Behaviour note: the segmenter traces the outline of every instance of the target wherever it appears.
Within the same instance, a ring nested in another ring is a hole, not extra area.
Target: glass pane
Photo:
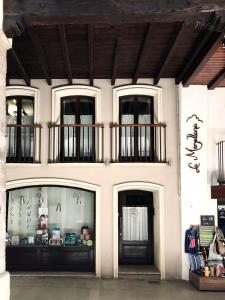
[[[64,127],[64,157],[75,157],[76,155],[76,128],[74,127]],[[75,118],[76,119],[75,115],[64,115],[63,118],[63,124],[75,124],[76,122]]]
[[[138,114],[141,115],[143,114],[146,115],[148,114],[149,116],[152,112],[151,111],[151,107],[153,99],[150,97],[142,96],[138,96]]]
[[[123,215],[123,229],[122,236],[123,240],[130,241],[147,241],[148,239],[148,212],[147,207],[123,207],[122,211]]]
[[[74,244],[83,243],[83,239],[88,240],[94,240],[95,228],[94,219],[95,205],[93,192],[73,188],[59,187],[36,187],[19,189],[8,192],[8,212],[7,233],[13,236],[18,236],[19,241],[22,245],[24,237],[26,240],[30,236],[34,236],[34,243],[49,245],[49,238],[53,238],[54,230],[57,229],[60,238],[65,240],[67,235],[71,233],[75,234],[76,238]],[[86,236],[81,236],[83,226],[88,227],[89,233],[86,233]],[[41,231],[39,234],[37,230]]]
[[[76,99],[77,98],[69,96],[71,97],[63,97],[62,100],[62,114],[76,114]]]
[[[17,100],[15,99],[7,99],[6,102],[6,118],[7,124],[16,124],[17,122]]]
[[[125,97],[121,97],[120,100],[120,111],[121,115],[127,115],[125,114],[132,115],[134,114],[134,97],[132,96],[127,96]]]
[[[95,98],[87,97],[80,97],[80,115],[93,115],[95,114],[94,99]]]
[[[34,122],[34,103],[33,99],[22,99],[21,116],[22,124],[33,124]]]
[[[81,127],[80,130],[80,156],[83,157],[88,157],[92,156],[93,144],[93,140],[94,128],[92,127]],[[83,124],[93,124],[93,116],[89,115],[83,115],[81,116],[80,117],[80,123]]]

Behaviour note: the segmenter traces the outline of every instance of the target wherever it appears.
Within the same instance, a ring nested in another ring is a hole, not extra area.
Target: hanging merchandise
[[[185,231],[185,252],[188,253],[194,254],[198,254],[199,247],[198,246],[198,236],[199,238],[198,231],[198,227],[196,226],[191,225],[189,229]]]
[[[213,239],[213,240],[209,247],[209,251],[208,260],[215,261],[213,260],[217,261],[218,260],[222,260],[222,256],[217,253],[216,248],[216,243],[215,245],[217,234],[216,236],[216,232]]]
[[[222,231],[218,226],[216,229],[216,243],[217,249],[219,254],[224,257],[225,255],[225,239]]]
[[[218,226],[222,231],[225,237],[225,205],[219,205],[218,208]]]
[[[200,226],[199,229],[199,234],[200,246],[205,247],[210,247],[208,246],[212,243],[215,231],[215,227],[213,226]]]

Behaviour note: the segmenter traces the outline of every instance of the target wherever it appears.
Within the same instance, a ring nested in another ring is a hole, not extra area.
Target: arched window
[[[119,119],[120,125],[125,125],[120,127],[120,133],[119,158],[121,161],[125,160],[125,161],[129,160],[138,161],[146,160],[149,161],[153,160],[153,155],[154,151],[153,147],[154,143],[154,128],[149,126],[154,123],[154,114],[153,97],[149,96],[141,95],[130,95],[120,97],[119,102]]]
[[[7,148],[7,162],[32,162],[34,158],[34,128],[29,125],[34,125],[34,97],[28,96],[8,96],[6,99],[6,116],[7,130],[6,134]]]
[[[60,157],[61,161],[94,161],[95,157],[94,140],[95,139],[94,128],[89,126],[95,124],[95,105],[93,97],[83,96],[68,96],[61,98],[61,124],[66,126],[61,128],[61,146]],[[76,126],[68,126],[70,125],[78,125]]]

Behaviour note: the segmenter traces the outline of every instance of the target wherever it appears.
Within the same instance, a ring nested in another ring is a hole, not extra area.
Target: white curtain
[[[123,240],[130,241],[144,241],[148,240],[148,220],[147,207],[123,207]]]
[[[80,127],[80,156],[83,157],[87,156],[85,157],[91,156],[92,152],[93,142],[92,135],[93,137],[93,131],[94,129],[90,127]],[[76,128],[74,127],[65,127],[64,130],[64,156],[67,157],[76,157]],[[80,118],[80,123],[83,124],[93,124],[93,117],[90,115],[81,115]],[[74,115],[70,116],[65,114],[64,119],[64,124],[76,124]]]
[[[145,126],[147,127],[139,127],[138,130],[138,155],[141,156],[150,156],[150,151],[151,153],[150,146],[150,138],[151,130],[149,126]],[[151,116],[149,115],[139,115],[138,118],[138,123],[141,124],[150,124],[151,122]]]
[[[122,127],[121,130],[121,156],[134,156],[134,127]],[[134,124],[134,116],[132,115],[122,115],[122,124]]]

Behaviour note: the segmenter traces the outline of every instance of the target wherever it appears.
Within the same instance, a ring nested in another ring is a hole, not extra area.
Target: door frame
[[[122,191],[133,190],[137,190],[153,192],[153,204],[155,208],[158,207],[155,211],[155,216],[157,213],[158,223],[158,232],[157,237],[154,233],[154,242],[158,239],[159,243],[157,250],[159,254],[158,261],[158,267],[161,275],[161,279],[165,279],[165,231],[164,208],[164,186],[148,182],[138,182],[130,182],[119,184],[113,186],[113,277],[118,279],[119,267],[119,262],[118,253],[119,249],[118,236],[118,208],[119,192]]]

